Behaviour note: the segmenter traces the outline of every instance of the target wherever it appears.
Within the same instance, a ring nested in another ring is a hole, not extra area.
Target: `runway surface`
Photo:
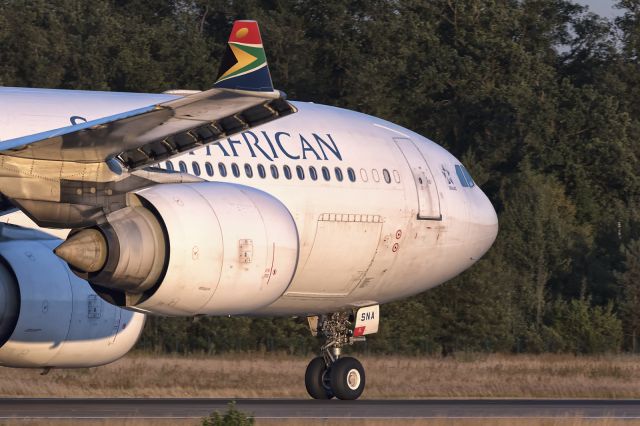
[[[302,399],[235,399],[237,408],[259,419],[288,419],[361,418],[539,418],[564,417],[640,419],[640,400],[480,400],[448,400],[440,399],[418,400],[400,400],[318,401]],[[106,399],[97,398],[79,399],[72,398],[64,399],[5,398],[0,400],[0,419],[17,418],[27,419],[42,418],[82,419],[121,418],[200,418],[214,411],[225,412],[231,399],[167,398],[128,398]]]

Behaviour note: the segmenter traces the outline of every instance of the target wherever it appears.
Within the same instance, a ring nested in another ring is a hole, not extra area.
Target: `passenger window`
[[[223,163],[219,163],[218,166],[220,175],[223,177],[226,177],[227,175],[227,169],[225,164]]]
[[[279,173],[278,169],[276,165],[271,165],[270,168],[272,177],[275,179],[278,179],[279,177]]]
[[[232,163],[231,166],[232,173],[235,178],[236,176],[236,178],[240,176],[240,172],[239,167],[236,163]]]
[[[356,176],[355,172],[352,168],[348,168],[347,171],[348,176],[350,181],[353,182],[357,181],[356,180]]]
[[[193,171],[196,176],[200,176],[201,172],[201,170],[199,164],[195,161],[192,162],[192,167]]]
[[[210,162],[206,162],[205,164],[205,168],[207,175],[211,177],[212,176],[214,175],[214,170],[212,165]]]
[[[264,179],[266,176],[266,172],[265,167],[261,164],[260,163],[257,167],[259,177]]]
[[[314,166],[309,166],[309,172],[310,178],[314,181],[316,181],[318,177],[316,169]]]
[[[341,182],[343,179],[343,175],[342,170],[338,167],[337,166],[334,170],[335,174],[337,180]]]
[[[302,166],[296,166],[296,171],[297,175],[300,180],[304,180],[305,179],[305,175],[304,170]]]
[[[291,179],[292,177],[292,175],[290,167],[288,165],[284,165],[286,166],[283,166],[283,173],[286,179]]]
[[[379,182],[380,180],[379,171],[378,173],[377,169],[372,169],[372,175],[373,179],[375,182]]]
[[[400,183],[400,175],[398,171],[397,170],[393,170],[393,173],[394,179],[396,183]]]
[[[166,161],[166,169],[170,171],[174,171],[175,170],[174,167],[173,163],[170,161]]]
[[[186,173],[187,173],[187,167],[184,161],[180,161],[179,164],[179,168],[181,172]]]
[[[368,176],[367,172],[363,167],[360,171],[361,179],[364,181],[362,182],[367,182],[368,180]]]
[[[389,184],[391,183],[391,177],[389,171],[387,169],[383,169],[383,176],[386,183]]]
[[[253,170],[251,165],[246,163],[245,163],[244,167],[245,173],[248,178],[252,178],[253,176]]]
[[[329,181],[330,179],[330,173],[327,167],[322,167],[322,174],[325,181]]]

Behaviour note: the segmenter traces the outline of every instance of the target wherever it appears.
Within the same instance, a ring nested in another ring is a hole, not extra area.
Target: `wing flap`
[[[237,133],[295,112],[295,108],[283,99],[276,99],[251,106],[235,113],[227,115],[211,121],[202,121],[191,117],[187,119],[175,118],[167,122],[167,127],[153,129],[142,137],[146,142],[141,146],[127,150],[119,154],[118,158],[130,169],[137,169],[144,166],[157,163],[178,154],[189,151]],[[160,130],[170,130],[170,135],[165,134]]]

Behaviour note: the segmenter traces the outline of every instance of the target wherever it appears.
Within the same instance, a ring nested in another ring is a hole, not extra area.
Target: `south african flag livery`
[[[242,20],[235,21],[214,87],[251,91],[270,92],[274,91],[257,22],[255,21]]]

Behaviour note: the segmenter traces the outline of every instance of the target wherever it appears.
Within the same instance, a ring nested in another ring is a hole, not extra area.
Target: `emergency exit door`
[[[440,204],[436,182],[425,158],[412,140],[407,138],[393,138],[396,144],[402,153],[411,170],[416,188],[419,208],[418,215],[418,219],[431,220],[442,220]]]

